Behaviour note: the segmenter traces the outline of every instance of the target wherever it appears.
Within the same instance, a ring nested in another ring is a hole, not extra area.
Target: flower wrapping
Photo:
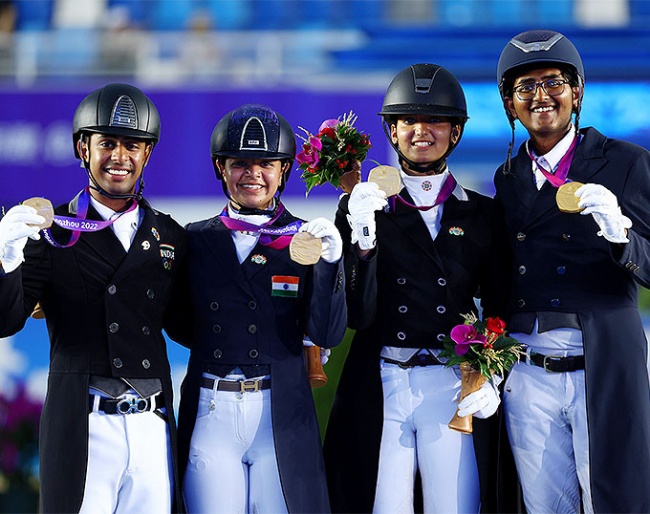
[[[478,319],[474,313],[462,315],[465,322],[452,328],[449,336],[443,340],[444,349],[439,356],[448,359],[445,365],[449,367],[459,365],[461,373],[461,392],[459,401],[478,389],[495,374],[502,377],[519,360],[525,351],[525,346],[515,339],[508,336],[505,322],[499,318],[488,318],[484,321]],[[456,413],[449,424],[450,428],[466,433],[472,433],[472,416],[462,418]]]
[[[364,161],[371,146],[369,136],[359,131],[353,126],[358,117],[351,112],[336,119],[329,119],[324,121],[319,128],[318,133],[314,135],[302,127],[298,127],[305,133],[305,136],[298,135],[304,142],[301,150],[296,157],[298,167],[302,172],[301,178],[306,182],[306,197],[314,186],[331,183],[336,188],[343,186],[347,189],[347,179],[342,185],[342,177],[349,172],[358,173],[360,163]]]

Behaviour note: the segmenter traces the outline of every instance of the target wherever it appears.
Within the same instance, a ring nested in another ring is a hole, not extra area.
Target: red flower
[[[486,324],[487,331],[500,335],[504,333],[506,325],[504,321],[497,317],[496,318],[488,317]]]

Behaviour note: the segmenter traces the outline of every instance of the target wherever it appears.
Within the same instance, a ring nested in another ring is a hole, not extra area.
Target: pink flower
[[[328,119],[324,121],[323,121],[319,128],[319,132],[321,132],[326,128],[336,128],[339,123],[339,119]]]
[[[482,334],[478,334],[473,326],[464,324],[462,325],[458,325],[453,328],[450,333],[450,338],[456,343],[455,350],[456,354],[460,356],[467,353],[471,344],[479,344],[483,345],[486,341],[486,337]]]
[[[303,151],[298,154],[296,158],[299,164],[306,164],[310,167],[314,167],[318,164],[320,159],[318,153],[322,148],[322,142],[318,138],[311,136],[308,142],[303,145]]]

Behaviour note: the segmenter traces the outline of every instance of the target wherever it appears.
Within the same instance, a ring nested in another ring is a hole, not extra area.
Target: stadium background
[[[372,148],[368,158],[383,164],[395,164],[377,115],[387,84],[400,69],[420,61],[444,65],[458,77],[465,89],[470,117],[463,140],[450,159],[449,166],[464,186],[492,195],[492,174],[505,155],[510,133],[496,87],[495,71],[499,53],[511,36],[531,28],[551,28],[567,34],[581,51],[586,69],[586,90],[581,126],[594,125],[608,136],[627,139],[650,149],[650,0],[12,0],[0,0],[0,203],[5,209],[31,196],[44,196],[59,204],[85,186],[86,177],[72,154],[71,117],[79,101],[90,91],[114,80],[135,84],[145,90],[160,109],[163,133],[145,174],[147,196],[155,206],[184,223],[214,215],[225,203],[220,184],[215,179],[209,157],[209,136],[218,118],[242,103],[264,103],[281,112],[301,136],[300,126],[314,133],[322,121],[352,111],[358,116],[357,127],[371,136]],[[44,321],[30,319],[21,334],[0,340],[0,512],[31,511],[37,489],[34,426],[45,391],[49,349]],[[333,218],[339,193],[328,185],[317,188],[305,199],[305,188],[295,168],[283,199],[293,212],[308,219],[318,216]],[[328,386],[314,391],[323,429],[348,342],[347,338],[325,367],[330,379]],[[183,375],[188,351],[170,342],[169,354],[177,387]],[[645,289],[640,303],[646,317],[649,303]],[[364,167],[364,177],[373,165],[369,160]],[[518,125],[518,143],[524,133]]]

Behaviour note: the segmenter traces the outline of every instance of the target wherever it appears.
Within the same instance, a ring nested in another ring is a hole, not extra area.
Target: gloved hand
[[[348,221],[352,230],[351,243],[357,243],[362,250],[372,250],[376,245],[376,230],[375,211],[383,209],[387,204],[386,195],[384,191],[380,190],[377,184],[373,182],[363,182],[354,186],[348,203],[349,213],[347,216]]]
[[[627,237],[626,229],[631,228],[632,224],[631,220],[623,215],[618,204],[617,198],[609,189],[599,184],[589,183],[582,186],[576,190],[575,195],[580,198],[578,206],[585,208],[580,213],[584,215],[591,214],[601,230],[596,234],[602,236],[609,241],[613,243],[626,243],[630,241]]]
[[[331,349],[327,348],[320,347],[320,355],[321,365],[325,365],[328,361],[331,354]],[[303,341],[303,346],[307,347],[310,346],[315,346],[315,345],[308,336],[304,336]]]
[[[308,232],[314,236],[322,240],[322,249],[321,258],[329,263],[337,262],[342,256],[342,240],[339,232],[333,222],[325,218],[321,217],[310,221],[302,225],[300,231]]]
[[[468,395],[458,404],[458,415],[462,417],[470,415],[483,419],[487,418],[495,413],[501,401],[498,386],[502,379],[497,375],[493,375],[491,379],[486,381],[479,390]]]
[[[17,205],[8,210],[6,214],[0,221],[0,259],[4,273],[9,273],[15,270],[24,260],[24,256],[23,251],[29,237],[35,240],[40,239],[39,229],[39,225],[46,221],[42,216],[38,215],[36,210],[32,207],[24,205]]]

